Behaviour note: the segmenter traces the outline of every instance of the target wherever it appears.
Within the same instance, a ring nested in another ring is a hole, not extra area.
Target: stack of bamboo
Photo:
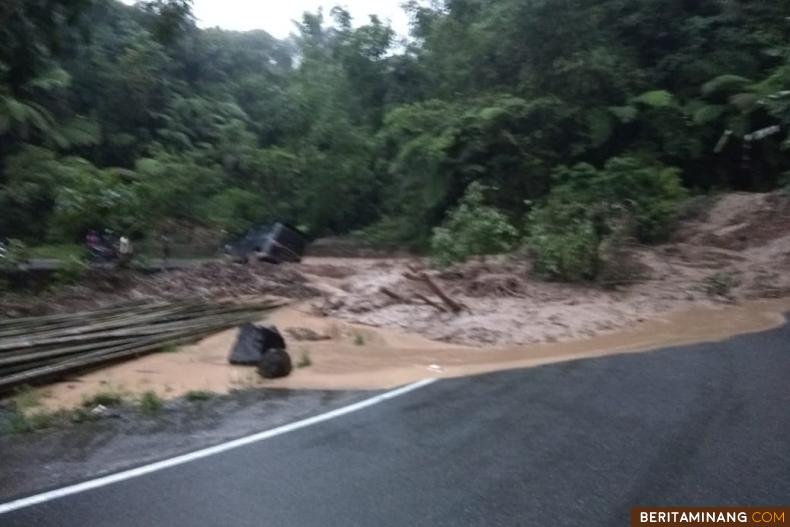
[[[197,300],[170,302],[140,302],[99,310],[67,314],[15,319],[0,321],[0,392],[19,385],[57,378],[74,371],[129,358],[193,342],[217,332],[260,319],[262,314],[283,305],[283,301],[267,299],[251,301],[210,301]]]

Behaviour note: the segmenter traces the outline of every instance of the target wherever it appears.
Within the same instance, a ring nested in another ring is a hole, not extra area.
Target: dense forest
[[[528,244],[546,273],[569,278],[593,277],[598,271],[601,244],[617,236],[625,225],[643,243],[665,238],[685,196],[721,189],[768,190],[786,183],[790,142],[790,3],[743,0],[447,0],[430,4],[410,2],[411,36],[402,40],[375,15],[359,26],[344,9],[305,14],[289,40],[278,40],[261,31],[242,33],[196,27],[189,0],[154,0],[128,6],[114,0],[5,0],[0,7],[0,236],[36,243],[80,240],[88,229],[106,227],[144,237],[181,224],[238,233],[253,225],[281,219],[303,227],[312,235],[356,233],[378,243],[430,249],[448,263],[468,254],[507,251]]]

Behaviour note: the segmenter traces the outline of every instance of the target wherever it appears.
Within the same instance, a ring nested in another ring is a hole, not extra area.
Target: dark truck
[[[242,238],[225,246],[225,254],[231,257],[236,262],[248,263],[251,258],[276,264],[287,262],[297,263],[301,261],[307,245],[307,237],[295,227],[282,223],[276,223],[269,227],[261,227],[251,230]]]

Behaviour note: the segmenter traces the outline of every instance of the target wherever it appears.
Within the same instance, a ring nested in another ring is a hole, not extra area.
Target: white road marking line
[[[370,407],[426,386],[436,381],[436,379],[426,379],[326,413],[218,445],[121,472],[13,501],[0,505],[0,515],[6,513],[90,490],[106,486],[225,452],[320,423]]]

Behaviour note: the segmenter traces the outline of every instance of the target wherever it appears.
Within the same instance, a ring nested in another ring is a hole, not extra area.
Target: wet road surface
[[[715,343],[554,365],[471,378],[440,381],[370,408],[248,446],[130,480],[0,515],[0,525],[7,527],[87,525],[96,526],[371,526],[626,525],[631,507],[639,505],[787,505],[790,500],[790,326]]]

